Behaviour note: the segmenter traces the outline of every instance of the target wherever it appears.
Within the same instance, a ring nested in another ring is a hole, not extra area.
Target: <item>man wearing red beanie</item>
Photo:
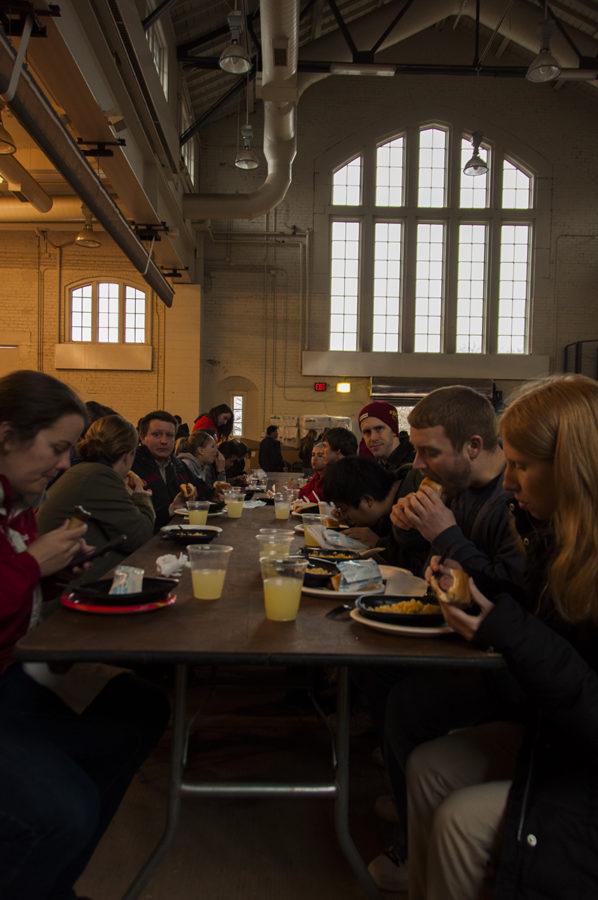
[[[388,469],[394,472],[407,462],[409,457],[399,439],[399,432],[398,415],[396,407],[385,401],[373,401],[362,408],[358,415],[358,422],[366,448],[371,453],[375,460]]]

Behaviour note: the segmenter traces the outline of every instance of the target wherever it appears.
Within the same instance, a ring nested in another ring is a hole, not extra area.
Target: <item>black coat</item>
[[[598,889],[598,630],[590,624],[572,627],[559,620],[554,612],[540,613],[547,621],[529,613],[509,595],[495,596],[496,604],[479,629],[476,641],[491,645],[503,654],[508,667],[525,693],[529,704],[524,741],[518,759],[506,811],[499,863],[493,896],[497,900],[597,900]]]
[[[260,443],[259,452],[259,464],[261,468],[267,472],[277,472],[285,470],[285,463],[282,455],[281,442],[267,435]]]
[[[147,488],[152,491],[152,501],[156,516],[154,530],[157,531],[170,521],[169,506],[179,491],[181,483],[191,483],[195,485],[199,499],[207,498],[213,491],[206,487],[205,483],[195,479],[182,461],[171,455],[166,467],[166,479],[163,479],[158,465],[151,453],[143,444],[137,448],[132,470],[142,478]]]

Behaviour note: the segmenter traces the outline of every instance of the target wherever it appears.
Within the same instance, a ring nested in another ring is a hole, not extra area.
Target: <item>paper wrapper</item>
[[[156,559],[156,569],[161,576],[168,577],[176,577],[180,576],[184,567],[188,565],[188,558],[184,552],[177,555],[171,554],[166,554],[161,556]]]

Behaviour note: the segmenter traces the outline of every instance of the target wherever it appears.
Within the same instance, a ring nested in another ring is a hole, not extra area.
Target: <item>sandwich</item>
[[[437,598],[443,602],[461,607],[466,607],[471,603],[472,599],[469,583],[469,576],[463,569],[451,569],[449,573],[445,577],[452,579],[451,583],[446,590],[441,587],[435,575],[431,576],[430,580],[430,584]]]
[[[82,524],[87,524],[92,517],[91,513],[90,513],[81,506],[75,506],[67,521],[67,529],[79,528]]]
[[[418,491],[425,487],[430,489],[435,492],[442,498],[444,490],[443,486],[441,484],[426,476],[422,480],[418,488]]]
[[[196,494],[196,489],[192,484],[188,483],[181,483],[179,486],[179,490],[185,500],[191,500],[195,498]]]

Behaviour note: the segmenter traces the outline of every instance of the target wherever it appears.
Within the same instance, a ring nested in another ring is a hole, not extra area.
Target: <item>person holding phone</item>
[[[153,534],[155,515],[150,492],[145,489],[141,478],[131,470],[137,444],[137,432],[133,425],[119,415],[113,414],[101,418],[92,423],[77,444],[77,456],[81,461],[72,467],[57,481],[53,484],[39,510],[38,521],[40,532],[44,534],[63,523],[68,518],[75,506],[80,505],[90,514],[86,540],[99,551],[113,541],[125,536],[121,549],[116,548],[96,558],[74,583],[89,583],[96,580],[148,540]]]
[[[14,645],[37,621],[42,599],[41,580],[67,567],[85,545],[86,524],[70,528],[68,521],[38,537],[34,510],[50,480],[59,472],[69,469],[71,453],[87,420],[84,404],[70,388],[45,373],[18,370],[0,379],[0,896],[5,900],[64,900],[75,897],[73,888],[116,811],[133,776],[157,742],[169,718],[169,703],[159,689],[126,672],[115,677],[79,715],[47,688],[34,681],[14,659]]]

